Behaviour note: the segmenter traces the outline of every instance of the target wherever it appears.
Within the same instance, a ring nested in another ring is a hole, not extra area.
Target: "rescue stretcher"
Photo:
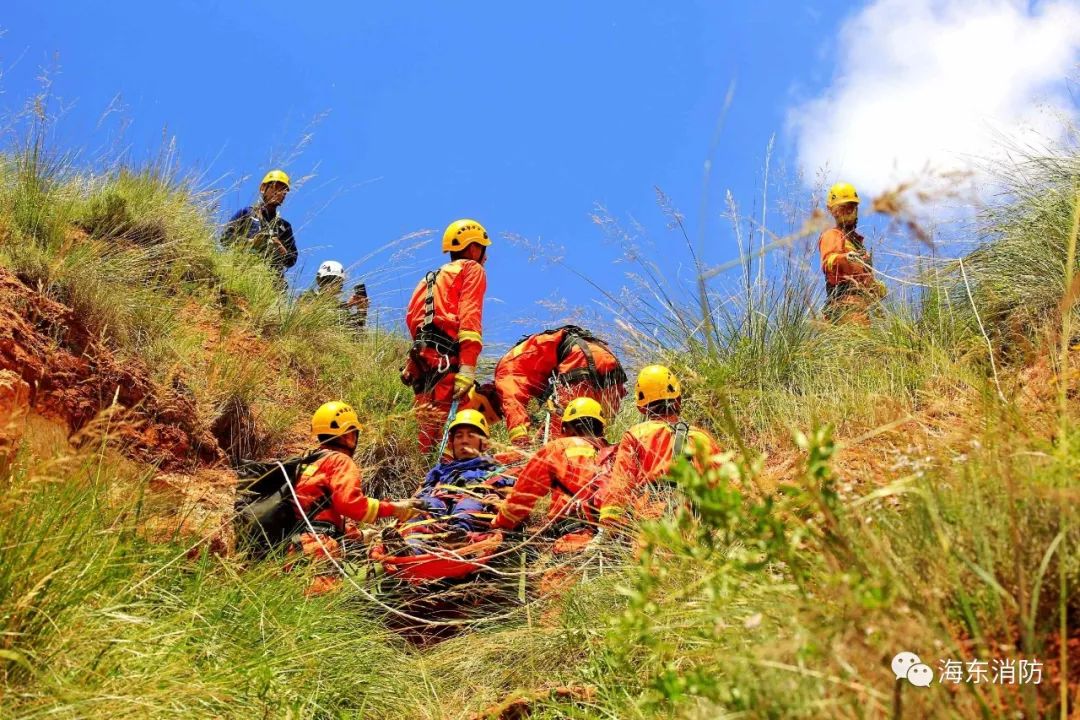
[[[480,533],[468,533],[468,544],[453,549],[430,546],[430,551],[419,554],[397,555],[389,553],[382,542],[373,543],[369,552],[369,559],[381,565],[386,573],[414,585],[450,580],[460,580],[486,569],[487,563],[498,551],[504,540],[503,532],[497,530]],[[420,531],[403,530],[402,535],[407,537]]]

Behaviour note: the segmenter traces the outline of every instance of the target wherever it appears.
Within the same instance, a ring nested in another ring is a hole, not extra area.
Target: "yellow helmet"
[[[588,397],[580,397],[571,401],[567,406],[562,417],[562,422],[565,423],[586,418],[592,418],[598,420],[602,425],[606,425],[606,421],[600,403],[593,399]]]
[[[449,426],[448,432],[452,434],[456,427],[465,426],[469,426],[477,428],[485,438],[491,437],[487,420],[481,412],[471,409],[459,410]]]
[[[672,400],[681,398],[681,387],[678,379],[668,367],[660,365],[651,365],[644,368],[639,372],[636,383],[636,404],[638,408],[643,408],[654,402],[662,400]]]
[[[474,220],[468,219],[460,219],[450,224],[445,230],[442,241],[442,252],[454,252],[462,250],[472,243],[477,243],[485,247],[490,246],[491,242],[484,227]]]
[[[490,425],[496,423],[502,418],[496,403],[497,399],[493,400],[494,390],[492,385],[480,386],[473,385],[467,396],[460,406],[459,412],[466,410],[474,410],[480,412]]]
[[[271,182],[279,182],[284,184],[287,188],[291,186],[290,179],[288,175],[283,171],[279,169],[275,169],[268,172],[263,178],[260,185],[264,185]]]
[[[356,412],[348,403],[340,401],[332,401],[321,405],[312,416],[312,435],[320,441],[339,436],[343,435],[353,430],[359,431],[362,427]]]
[[[827,198],[827,208],[830,209],[842,204],[851,203],[859,204],[861,201],[853,185],[849,183],[842,182],[834,184],[830,189]]]

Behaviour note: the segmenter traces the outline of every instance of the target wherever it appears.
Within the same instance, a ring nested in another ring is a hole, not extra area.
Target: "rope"
[[[341,576],[345,579],[362,595],[368,600],[384,610],[399,617],[431,627],[438,626],[456,626],[470,624],[478,622],[475,620],[441,621],[431,621],[399,610],[383,602],[359,585],[342,565],[338,563],[322,540],[322,534],[318,533],[304,513],[291,481],[286,481],[298,509],[303,517],[305,524],[327,559]],[[485,620],[500,619],[512,616],[517,611],[513,611],[498,618],[485,618]]]
[[[427,627],[452,627],[465,626],[508,619],[520,613],[521,607],[502,614],[475,619],[433,621],[404,612],[383,602],[358,584],[352,576],[332,555],[322,540],[322,535],[316,531],[311,522],[304,512],[291,481],[287,481],[287,485],[308,530],[313,536],[326,558],[338,573],[346,580],[366,599],[390,614],[403,618]],[[520,573],[504,573],[485,566],[485,570],[500,576],[516,576]],[[470,560],[448,549],[447,557],[468,561]],[[555,595],[555,591],[539,596],[535,602],[539,602]],[[486,561],[496,557],[509,551],[509,550],[489,556]],[[523,542],[516,547],[522,547],[527,543]],[[555,566],[564,567],[570,563]]]
[[[526,608],[555,596],[559,591],[553,591],[539,596],[523,608],[517,608],[501,614],[472,619],[437,621],[423,618],[404,612],[385,603],[358,584],[352,576],[332,555],[322,539],[302,510],[291,481],[287,483],[294,502],[300,511],[308,530],[313,536],[326,557],[339,575],[349,582],[356,591],[373,604],[391,614],[427,627],[463,627],[510,619]],[[218,530],[214,530],[199,539],[129,588],[128,592],[134,592],[149,582],[217,534]],[[489,556],[486,560],[490,560],[523,547],[540,535],[551,523],[547,523],[539,529],[537,533],[512,547]],[[581,575],[592,563],[591,557],[580,567]],[[448,549],[448,556],[458,559],[469,560]],[[495,571],[496,576],[515,576],[519,573],[506,573]],[[570,566],[569,557],[567,562],[555,565],[555,569]],[[525,573],[527,575],[539,574],[553,568],[546,568],[539,571]],[[599,562],[601,571],[603,570],[602,557]],[[485,567],[485,571],[492,572],[493,568]]]
[[[907,285],[921,287],[934,287],[929,284],[906,280],[886,274],[870,265],[860,259],[856,258],[856,262],[860,265],[869,270],[874,274],[904,285]]]
[[[436,466],[441,461],[448,442],[449,436],[450,425],[457,415],[459,402],[458,400],[454,400],[451,405],[441,441],[435,460]]]
[[[929,288],[934,287],[931,284],[914,281],[906,280],[889,275],[873,267],[867,266],[874,274],[904,285]]]
[[[991,366],[993,378],[999,398],[1003,403],[1007,402],[1005,397],[1002,391],[997,372],[992,343],[986,331],[973,298],[968,281],[962,257],[959,262],[962,277],[967,295],[979,327],[981,333],[986,342],[988,349],[988,355]]]

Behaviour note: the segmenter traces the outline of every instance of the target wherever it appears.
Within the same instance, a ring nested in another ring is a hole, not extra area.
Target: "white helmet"
[[[338,278],[343,279],[345,275],[343,265],[339,262],[330,260],[322,263],[318,269],[316,277],[320,280],[327,279],[334,279]]]

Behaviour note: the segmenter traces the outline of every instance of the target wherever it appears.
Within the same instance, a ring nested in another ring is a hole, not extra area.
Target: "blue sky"
[[[745,211],[759,212],[765,148],[774,132],[773,178],[792,177],[799,155],[787,115],[802,102],[822,96],[837,78],[838,28],[859,9],[850,2],[717,2],[379,3],[124,2],[90,3],[9,0],[0,23],[0,107],[12,113],[37,91],[41,68],[56,67],[53,90],[66,109],[56,131],[59,146],[83,149],[88,159],[120,143],[136,158],[152,157],[162,145],[163,130],[176,139],[180,161],[207,185],[222,189],[221,216],[252,200],[260,174],[283,161],[294,178],[308,177],[290,196],[282,213],[296,225],[304,270],[294,282],[306,286],[320,260],[334,258],[369,280],[380,304],[400,308],[419,275],[440,260],[434,244],[403,261],[375,251],[410,231],[436,230],[462,215],[479,219],[498,239],[489,263],[488,334],[507,340],[529,329],[513,324],[518,317],[548,319],[538,300],[566,297],[572,305],[590,305],[597,293],[572,271],[529,261],[529,251],[500,239],[507,231],[561,250],[568,265],[608,289],[624,284],[618,253],[589,218],[597,202],[624,221],[638,221],[652,239],[651,251],[668,277],[679,277],[688,255],[657,206],[654,185],[666,191],[696,231],[701,205],[702,171],[729,86],[736,90],[713,160],[705,259],[714,263],[736,255],[733,237],[718,217],[728,188]],[[297,157],[292,152],[309,132],[313,133]]]

